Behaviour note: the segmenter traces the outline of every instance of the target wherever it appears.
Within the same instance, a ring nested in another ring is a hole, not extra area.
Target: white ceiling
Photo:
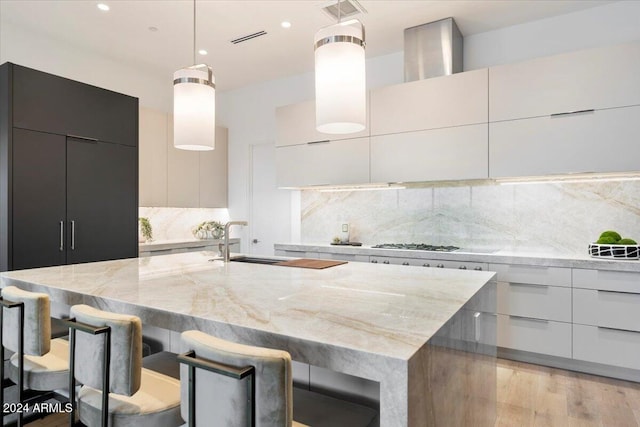
[[[193,5],[192,0],[104,0],[112,9],[108,12],[101,12],[96,7],[99,1],[79,0],[0,0],[0,25],[8,23],[26,30],[40,33],[64,43],[76,45],[114,59],[150,68],[155,72],[171,75],[175,70],[192,63]],[[197,0],[197,49],[206,49],[210,53],[205,57],[198,56],[197,62],[206,62],[214,68],[218,90],[226,90],[313,70],[313,36],[318,29],[334,22],[320,9],[332,1],[302,0],[226,0]],[[597,6],[612,2],[603,0],[549,0],[447,1],[359,0],[368,13],[359,17],[366,27],[368,58],[403,50],[403,29],[452,16],[465,36]],[[267,35],[236,45],[231,44],[229,40],[261,30],[267,31]],[[285,19],[292,23],[291,29],[284,29],[279,25]],[[150,26],[158,28],[156,32],[149,31]]]

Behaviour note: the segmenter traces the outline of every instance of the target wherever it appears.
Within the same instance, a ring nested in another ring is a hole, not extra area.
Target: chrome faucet
[[[226,263],[230,261],[229,240],[229,229],[231,225],[236,225],[247,226],[249,222],[245,221],[230,221],[225,224],[224,231],[224,244],[222,243],[219,244],[219,249],[223,258],[224,262]]]

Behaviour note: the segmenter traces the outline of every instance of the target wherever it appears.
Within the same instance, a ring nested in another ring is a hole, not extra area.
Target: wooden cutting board
[[[279,266],[283,266],[304,268],[317,269],[323,269],[347,263],[347,261],[324,260],[318,259],[296,259],[273,264]]]

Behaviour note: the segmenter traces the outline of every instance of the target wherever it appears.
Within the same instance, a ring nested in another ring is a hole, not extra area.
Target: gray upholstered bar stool
[[[23,390],[50,391],[65,389],[68,385],[69,368],[68,361],[69,351],[68,342],[62,339],[51,339],[50,301],[47,294],[24,291],[14,286],[2,288],[2,326],[0,338],[3,346],[2,351],[3,360],[5,347],[15,353],[10,357],[8,377],[18,386],[18,401],[23,402]],[[18,424],[22,422],[22,414],[18,413]],[[0,394],[4,403],[3,389]],[[3,375],[5,369],[1,369]]]
[[[75,378],[82,386],[77,395],[78,414],[81,422],[90,427],[98,426],[129,427],[171,427],[180,425],[183,421],[180,416],[180,380],[142,367],[142,327],[140,317],[113,313],[96,309],[86,305],[76,305],[71,308],[70,330],[70,349],[72,356],[70,360],[71,382]]]
[[[239,344],[217,338],[199,331],[188,331],[181,334],[182,347],[186,351],[177,358],[182,362],[181,371],[182,415],[190,427],[233,427],[237,426],[282,427],[296,427],[309,425],[315,427],[363,427],[371,425],[377,418],[377,412],[373,409],[293,387],[291,360],[289,352]],[[300,398],[293,395],[302,392]]]

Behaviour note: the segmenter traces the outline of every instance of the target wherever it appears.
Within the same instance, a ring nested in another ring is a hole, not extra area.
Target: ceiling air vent
[[[367,13],[366,9],[356,0],[340,0],[340,14],[341,18],[348,18],[356,15],[362,13]],[[324,5],[321,9],[333,19],[336,20],[338,19],[338,2],[334,0]]]
[[[232,45],[233,44],[238,44],[258,37],[263,36],[267,34],[267,32],[262,30],[258,32],[250,34],[231,40]]]

